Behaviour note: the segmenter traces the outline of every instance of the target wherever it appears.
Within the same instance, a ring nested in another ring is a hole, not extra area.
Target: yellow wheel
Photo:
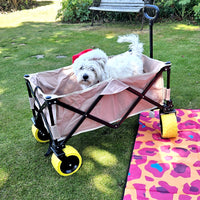
[[[69,176],[73,174],[78,171],[81,166],[82,162],[82,158],[76,149],[75,150],[72,146],[66,145],[64,149],[63,150],[65,154],[66,158],[66,160],[65,161],[61,161],[53,152],[51,159],[51,162],[53,166],[58,173],[63,176]]]
[[[38,142],[43,143],[49,142],[49,135],[46,133],[44,133],[38,129],[33,125],[32,126],[32,132],[34,137]]]
[[[178,133],[177,122],[176,114],[174,112],[172,113],[166,114],[162,114],[160,115],[161,127],[161,134],[162,138],[170,138],[177,137]]]

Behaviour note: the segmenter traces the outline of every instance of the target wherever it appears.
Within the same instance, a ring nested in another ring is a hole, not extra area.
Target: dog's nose
[[[87,80],[89,76],[86,74],[85,75],[84,73],[83,78],[85,81]]]

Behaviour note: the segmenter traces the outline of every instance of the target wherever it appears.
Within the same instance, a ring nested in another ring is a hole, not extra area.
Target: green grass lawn
[[[102,49],[109,55],[119,54],[127,49],[127,44],[117,44],[117,36],[130,33],[137,33],[144,44],[144,54],[149,55],[149,40],[148,25],[145,26],[143,31],[139,31],[141,25],[125,24],[107,24],[91,27],[90,24],[63,24],[49,20],[37,18],[41,20],[19,20],[17,23],[12,12],[13,19],[9,14],[9,23],[2,22],[1,20],[5,20],[5,16],[0,16],[0,130],[0,199],[13,200],[43,200],[47,199],[74,200],[117,200],[121,198],[125,182],[131,152],[134,140],[134,136],[137,132],[138,122],[138,116],[133,117],[126,120],[119,129],[111,130],[108,128],[103,128],[76,136],[70,139],[67,144],[74,146],[80,153],[83,159],[83,165],[79,171],[70,177],[61,177],[53,168],[50,161],[50,157],[44,157],[49,144],[41,144],[35,141],[31,132],[31,111],[29,107],[28,96],[23,76],[28,73],[32,73],[54,69],[69,65],[71,64],[71,56],[83,50],[94,46]],[[176,108],[195,109],[200,108],[200,39],[200,26],[187,25],[183,23],[156,23],[154,26],[154,58],[159,60],[172,62],[172,72],[171,79],[172,99]],[[44,55],[43,59],[36,59],[35,55]],[[57,58],[57,56],[66,56],[63,58]]]

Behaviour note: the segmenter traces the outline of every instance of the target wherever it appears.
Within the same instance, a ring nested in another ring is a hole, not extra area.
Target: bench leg
[[[94,11],[92,11],[92,21],[91,26],[93,26],[94,22]]]
[[[144,21],[144,16],[142,16],[142,22],[140,31],[144,30],[143,29]]]

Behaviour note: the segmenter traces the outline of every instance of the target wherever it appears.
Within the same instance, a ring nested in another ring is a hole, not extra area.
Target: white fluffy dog
[[[131,77],[135,75],[143,73],[143,64],[142,60],[143,44],[139,42],[139,36],[132,34],[131,35],[119,36],[118,41],[116,41],[120,43],[124,42],[128,42],[132,44],[129,45],[130,50],[124,53],[118,55],[112,56],[110,59],[101,49],[96,49],[88,52],[82,55],[75,60],[73,64],[73,70],[76,76],[78,81],[83,89],[87,88],[99,82],[109,78],[117,79],[121,79]]]

